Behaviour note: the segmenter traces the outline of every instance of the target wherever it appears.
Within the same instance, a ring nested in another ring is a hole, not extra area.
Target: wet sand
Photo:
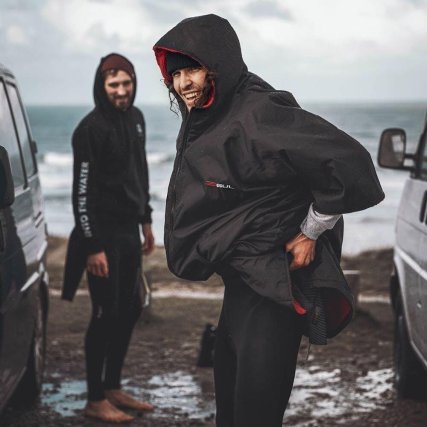
[[[388,299],[388,278],[391,266],[392,250],[365,252],[357,257],[343,259],[343,268],[360,271],[360,306],[354,320],[344,332],[324,347],[312,346],[307,360],[307,341],[303,339],[293,393],[284,421],[284,425],[301,426],[372,426],[424,426],[427,422],[427,403],[397,399],[393,386],[392,352],[393,319]],[[157,408],[152,414],[141,414],[129,411],[137,416],[132,426],[161,427],[214,426],[214,401],[212,369],[195,367],[202,331],[206,323],[216,323],[221,305],[222,283],[217,276],[204,283],[185,282],[174,277],[167,271],[163,249],[157,248],[154,254],[143,261],[154,290],[152,304],[136,327],[124,371],[124,387],[136,395],[155,404]],[[51,291],[45,383],[40,401],[30,409],[8,406],[0,418],[0,426],[108,426],[82,417],[85,396],[83,338],[90,313],[90,302],[84,285],[73,303],[61,301],[58,295],[62,278],[66,243],[64,239],[49,238],[49,270]]]

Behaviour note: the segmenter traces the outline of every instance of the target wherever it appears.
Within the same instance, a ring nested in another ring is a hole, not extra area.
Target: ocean
[[[68,236],[73,226],[73,219],[71,202],[72,162],[71,136],[74,129],[83,116],[90,111],[91,106],[31,106],[27,109],[34,137],[38,146],[38,163],[45,201],[45,208],[49,234],[60,236]],[[301,105],[307,110],[325,118],[358,140],[368,149],[376,165],[378,143],[382,130],[388,127],[401,127],[407,131],[408,152],[413,152],[423,128],[427,107],[427,103],[312,103]],[[163,244],[163,230],[166,193],[175,153],[175,140],[181,120],[166,106],[140,105],[145,116],[147,131],[147,155],[149,167],[151,202],[153,209],[153,226],[157,244]],[[394,241],[394,222],[402,189],[408,173],[403,171],[384,170],[376,166],[378,175],[386,195],[385,200],[377,206],[364,211],[345,215],[345,232],[343,250],[344,254],[353,255],[369,249],[377,249],[392,246]]]

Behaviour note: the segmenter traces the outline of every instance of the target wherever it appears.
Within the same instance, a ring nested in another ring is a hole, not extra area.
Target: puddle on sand
[[[44,384],[42,390],[42,396],[41,400],[42,404],[47,406],[65,417],[76,415],[76,411],[81,411],[85,407],[86,401],[86,381],[64,381],[56,384],[50,383]],[[128,380],[123,381],[123,382],[123,388],[136,396],[140,395],[140,390],[136,387],[128,386]],[[60,378],[60,375],[55,373],[51,376],[54,378]]]
[[[215,411],[215,403],[212,395],[211,399],[207,400],[201,389],[200,385],[194,380],[193,376],[184,372],[179,371],[177,372],[154,376],[149,380],[146,392],[151,396],[150,400],[159,410],[151,415],[153,417],[170,417],[170,411],[179,414],[187,414],[188,419],[208,419],[213,418]],[[162,409],[167,411],[161,411]]]
[[[157,410],[150,414],[150,418],[157,418],[170,417],[174,414],[178,415],[184,415],[189,419],[209,419],[213,417],[215,412],[215,404],[213,399],[207,400],[199,385],[192,375],[179,371],[172,373],[153,376],[144,388],[130,385],[128,380],[123,381],[123,389],[135,396],[149,401],[156,406]],[[47,406],[64,417],[72,416],[84,408],[86,401],[86,381],[65,381],[57,384],[48,383],[43,386],[42,397],[42,404]],[[54,379],[60,376],[54,374]]]
[[[308,369],[297,369],[294,386],[285,417],[285,421],[299,427],[306,425],[311,425],[310,422],[292,422],[292,418],[312,419],[325,417],[336,418],[346,416],[342,420],[357,419],[357,413],[369,412],[378,408],[385,407],[387,400],[384,395],[393,389],[393,374],[392,369],[370,371],[364,376],[358,378],[352,383],[341,381],[341,370],[325,371],[317,366],[313,366]]]
[[[365,375],[358,378],[353,382],[341,381],[341,370],[326,371],[318,366],[313,366],[307,369],[297,369],[294,386],[285,418],[285,422],[296,427],[300,427],[312,425],[313,420],[320,418],[333,418],[335,422],[345,421],[350,419],[357,420],[358,414],[371,411],[385,406],[388,400],[387,395],[392,389],[393,374],[391,369],[370,371]],[[123,381],[123,388],[137,397],[148,400],[156,406],[157,410],[145,416],[152,418],[179,418],[183,416],[188,419],[204,420],[214,418],[215,404],[212,395],[207,396],[202,390],[199,384],[192,375],[182,371],[160,375],[156,375],[149,379],[144,388],[135,386],[129,381]],[[84,409],[86,394],[86,386],[85,381],[65,381],[57,384],[45,384],[43,388],[42,403],[65,417],[76,415],[76,411]]]
[[[41,402],[56,412],[61,414],[63,416],[70,416],[75,415],[76,411],[83,409],[85,405],[86,389],[86,385],[85,381],[66,381],[58,384],[48,383],[43,385]],[[59,377],[56,374],[55,377]]]

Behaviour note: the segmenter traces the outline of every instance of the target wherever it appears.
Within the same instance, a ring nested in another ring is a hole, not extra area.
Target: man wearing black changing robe
[[[292,388],[301,334],[307,334],[313,343],[324,344],[347,325],[353,314],[353,299],[339,264],[343,231],[342,214],[361,210],[379,203],[384,197],[369,154],[357,141],[321,118],[301,109],[290,92],[276,90],[262,79],[248,71],[242,57],[238,38],[228,21],[213,14],[184,20],[162,37],[154,46],[155,55],[166,85],[175,99],[183,119],[177,142],[177,153],[168,193],[165,228],[165,243],[169,268],[177,276],[191,280],[205,280],[216,271],[221,275],[225,284],[224,300],[218,327],[214,366],[217,411],[216,420],[218,427],[280,427]]]

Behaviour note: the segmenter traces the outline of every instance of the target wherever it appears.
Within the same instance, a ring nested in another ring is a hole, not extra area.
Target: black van
[[[48,309],[48,275],[46,271],[46,260],[47,238],[42,196],[35,154],[36,146],[32,138],[28,120],[20,96],[16,81],[12,73],[0,64],[0,411],[15,391],[19,401],[31,402],[38,394],[41,386],[44,361],[47,313]]]

